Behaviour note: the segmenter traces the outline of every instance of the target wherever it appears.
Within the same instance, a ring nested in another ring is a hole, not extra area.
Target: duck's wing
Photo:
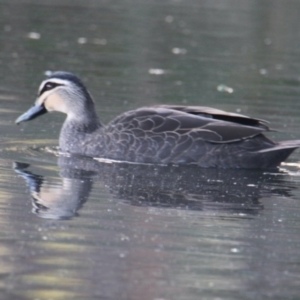
[[[243,125],[260,127],[269,130],[268,123],[270,122],[260,119],[254,118],[244,115],[225,111],[209,107],[197,106],[190,106],[170,105],[158,105],[153,107],[171,109],[184,112],[190,114],[195,115],[204,116],[218,120],[220,120],[237,123]]]
[[[165,106],[160,106],[146,107],[124,113],[108,124],[108,128],[117,128],[119,132],[131,132],[136,136],[164,135],[173,134],[183,135],[187,134],[193,137],[193,139],[201,139],[207,141],[220,143],[237,141],[248,138],[270,130],[264,121],[250,118],[246,116],[205,107],[173,106]]]

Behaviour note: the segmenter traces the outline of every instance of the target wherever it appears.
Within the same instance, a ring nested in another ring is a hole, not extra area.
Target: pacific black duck
[[[33,107],[19,117],[15,123],[31,120],[49,111],[58,111],[66,114],[67,116],[60,133],[59,144],[61,151],[88,156],[141,163],[180,164],[193,164],[203,167],[238,168],[274,168],[287,158],[300,144],[300,140],[275,142],[266,137],[264,133],[270,131],[266,121],[207,107],[170,105],[160,105],[141,108],[123,113],[106,125],[102,124],[97,115],[92,97],[80,79],[71,73],[65,72],[55,72],[40,84],[38,97]]]

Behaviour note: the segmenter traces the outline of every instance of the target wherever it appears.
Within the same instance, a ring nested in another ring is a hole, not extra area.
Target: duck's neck
[[[68,116],[65,121],[63,125],[60,133],[59,142],[59,146],[61,151],[66,152],[79,154],[86,155],[83,151],[85,143],[90,137],[94,133],[102,128],[103,126],[95,112],[94,114],[90,112],[88,115],[81,115],[76,117]]]
[[[93,132],[99,128],[103,126],[95,112],[86,112],[86,113],[78,115],[72,116],[73,115],[67,116],[67,117],[64,123],[63,127],[70,127],[73,131],[82,132],[88,134]]]

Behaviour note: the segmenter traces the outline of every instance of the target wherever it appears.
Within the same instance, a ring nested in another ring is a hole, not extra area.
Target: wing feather
[[[142,108],[124,113],[112,121],[108,127],[118,128],[119,131],[123,131],[129,133],[131,132],[135,137],[140,138],[158,135],[176,133],[182,135],[192,133],[193,137],[197,137],[206,141],[223,143],[236,141],[248,138],[270,130],[265,121],[251,118],[240,114],[230,113],[220,110],[206,107],[182,106],[158,106]]]

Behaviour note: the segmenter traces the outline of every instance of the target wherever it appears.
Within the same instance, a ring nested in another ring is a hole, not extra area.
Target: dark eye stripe
[[[63,84],[59,84],[54,82],[47,82],[43,87],[40,92],[39,95],[43,94],[45,92],[55,88],[55,87],[60,86]]]

